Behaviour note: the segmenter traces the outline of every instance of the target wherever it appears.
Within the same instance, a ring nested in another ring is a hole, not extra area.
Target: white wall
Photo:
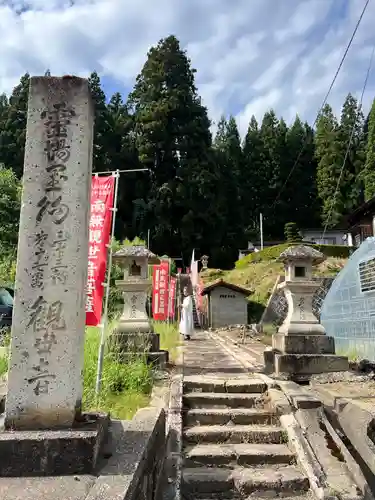
[[[308,242],[314,241],[317,244],[329,244],[342,245],[347,246],[348,244],[347,240],[343,240],[342,237],[347,233],[344,231],[327,231],[324,236],[324,239],[322,239],[323,231],[304,231],[300,231],[303,238],[303,241]]]

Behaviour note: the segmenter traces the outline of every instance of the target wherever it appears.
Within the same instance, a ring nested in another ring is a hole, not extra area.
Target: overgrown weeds
[[[100,396],[97,397],[95,391],[100,334],[98,328],[87,328],[85,343],[85,354],[83,379],[84,383],[83,404],[83,410],[99,410],[111,413],[111,417],[124,419],[131,418],[139,408],[147,405],[153,384],[152,367],[147,364],[146,356],[133,356],[125,364],[120,358],[120,353],[115,350],[108,351],[108,346],[106,350],[103,365]]]
[[[169,356],[170,362],[175,363],[177,355],[177,349],[182,343],[181,336],[178,331],[177,323],[160,322],[154,321],[153,323],[154,331],[160,335],[160,348],[169,352]]]

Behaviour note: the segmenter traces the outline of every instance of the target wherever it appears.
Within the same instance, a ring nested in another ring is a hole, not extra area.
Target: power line
[[[338,76],[355,36],[368,6],[370,0],[366,0],[366,2],[349,41],[336,72],[321,106],[316,117],[312,127],[314,127],[317,122],[322,111],[325,105]],[[307,136],[303,145],[287,177],[272,205],[270,208],[273,209],[280,197],[285,187],[294,171],[307,144]]]
[[[345,154],[343,162],[338,179],[336,187],[328,215],[325,225],[322,237],[322,242],[325,236],[332,213],[336,199],[336,197],[339,191],[341,181],[346,163],[347,158],[349,154],[352,141],[357,124],[357,120],[361,111],[364,94],[366,89],[367,85],[373,62],[374,55],[375,51],[375,43],[374,45],[371,54],[367,71],[361,95],[359,104],[358,104],[356,116],[353,125],[347,148]]]

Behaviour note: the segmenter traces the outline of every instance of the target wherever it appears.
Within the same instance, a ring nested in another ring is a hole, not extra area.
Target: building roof
[[[311,260],[314,265],[322,262],[326,259],[325,255],[317,250],[310,246],[304,245],[300,245],[296,246],[291,246],[281,253],[278,260],[282,262],[301,261]]]
[[[123,247],[113,254],[113,259],[119,261],[123,260],[125,258],[142,258],[147,259],[149,264],[157,264],[161,261],[156,255],[143,245],[135,245],[133,246],[125,246]]]
[[[374,197],[369,200],[358,207],[352,213],[347,215],[346,220],[349,225],[354,225],[358,222],[360,218],[369,214],[374,215],[375,215],[375,197]]]
[[[253,293],[253,291],[247,289],[237,285],[230,283],[227,282],[222,279],[219,279],[204,287],[201,293],[201,295],[205,295],[210,293],[214,288],[221,287],[227,288],[234,291],[241,293],[247,296]]]
[[[322,234],[328,234],[338,232],[346,232],[346,229],[341,227],[335,227],[337,228],[325,229],[325,230],[322,228],[304,228],[299,231],[303,232],[318,232]]]

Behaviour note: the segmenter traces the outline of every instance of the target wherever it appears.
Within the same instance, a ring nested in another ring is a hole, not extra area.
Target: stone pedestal
[[[146,354],[148,361],[160,366],[164,366],[168,359],[168,353],[160,350],[160,344],[159,335],[154,332],[146,311],[147,292],[151,289],[152,282],[148,277],[148,265],[158,263],[159,259],[144,246],[127,246],[115,253],[113,258],[124,270],[124,279],[116,281],[116,286],[122,291],[124,302],[124,308],[118,324],[110,340],[114,351],[116,345],[116,355],[120,353],[124,362],[137,355]]]
[[[85,305],[87,277],[89,218],[93,132],[93,111],[87,79],[72,77],[58,78],[48,77],[33,77],[30,81],[22,199],[11,345],[5,412],[0,421],[0,475],[76,473],[83,461],[87,461],[86,470],[94,468],[103,435],[101,417],[85,419],[81,413],[83,360],[85,325]]]
[[[312,266],[325,260],[324,255],[311,247],[301,245],[294,247],[290,247],[280,255],[280,260],[285,263],[286,280],[277,287],[283,289],[288,303],[288,311],[287,316],[278,331],[272,338],[272,355],[267,352],[267,365],[270,370],[270,360],[273,359],[273,370],[276,376],[282,376],[297,381],[306,381],[314,374],[329,372],[344,371],[348,369],[348,358],[336,356],[334,338],[327,336],[325,330],[313,313],[312,304],[314,294],[320,285],[318,281],[312,279]]]

